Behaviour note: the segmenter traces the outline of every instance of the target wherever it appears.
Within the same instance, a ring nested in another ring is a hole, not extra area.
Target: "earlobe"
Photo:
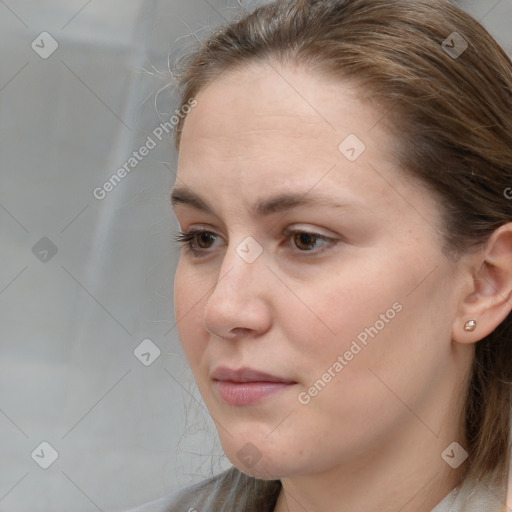
[[[494,331],[509,314],[512,309],[512,222],[504,225],[494,231],[480,252],[469,256],[471,263],[467,272],[471,272],[470,281],[470,289],[462,299],[460,310],[452,329],[452,340],[461,343],[474,343],[482,339]]]

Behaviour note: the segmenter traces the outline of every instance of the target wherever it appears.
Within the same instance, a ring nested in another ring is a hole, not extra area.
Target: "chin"
[[[235,454],[235,457],[228,457],[231,462],[242,472],[254,478],[265,480],[277,480],[289,475],[285,467],[283,467],[283,460],[278,465],[264,456],[257,463],[251,464],[241,461],[239,457]]]
[[[291,460],[285,455],[289,448],[282,445],[280,446],[270,442],[269,439],[261,439],[254,435],[248,435],[246,436],[235,436],[231,438],[221,440],[224,451],[230,462],[242,472],[252,477],[265,480],[274,480],[289,476],[298,471],[298,460]]]

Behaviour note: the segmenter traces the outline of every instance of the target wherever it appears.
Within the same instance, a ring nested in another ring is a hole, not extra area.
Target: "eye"
[[[316,233],[310,232],[303,230],[288,230],[283,231],[287,241],[291,241],[296,249],[301,253],[310,252],[319,253],[328,247],[336,244],[338,240]],[[213,232],[201,229],[194,229],[188,232],[180,232],[174,236],[174,240],[196,255],[203,253],[207,253],[214,245],[217,240],[221,237]]]
[[[217,238],[218,234],[205,230],[192,230],[187,233],[181,231],[173,237],[175,241],[193,252],[198,252],[206,250],[210,248]]]
[[[316,249],[321,249],[328,245],[336,242],[336,240],[326,236],[315,233],[299,230],[291,230],[289,231],[285,231],[285,234],[292,240],[295,247],[299,249],[300,252],[305,252],[312,251]],[[323,242],[319,248],[318,244],[319,242]]]

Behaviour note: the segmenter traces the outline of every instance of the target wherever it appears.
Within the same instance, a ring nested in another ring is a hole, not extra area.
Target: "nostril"
[[[243,337],[247,337],[251,335],[253,331],[254,330],[247,328],[239,327],[231,330],[232,335],[233,334],[232,338]]]
[[[240,338],[244,338],[248,337],[252,335],[253,330],[248,328],[239,327],[231,329],[228,334],[221,335],[213,332],[205,326],[205,330],[212,336],[216,338],[223,340],[232,340]]]

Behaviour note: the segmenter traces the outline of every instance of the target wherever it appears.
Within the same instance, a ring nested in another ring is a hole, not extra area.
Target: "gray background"
[[[173,278],[178,252],[170,240],[176,225],[169,206],[168,193],[174,181],[176,158],[169,138],[163,140],[102,201],[93,197],[92,190],[105,182],[176,108],[176,96],[170,84],[169,64],[192,42],[239,8],[237,0],[48,0],[42,1],[0,0],[0,233],[2,244],[0,272],[0,512],[120,511],[203,478],[227,466],[212,425],[195,388],[178,341],[173,314]],[[484,23],[508,52],[512,52],[512,0],[475,0],[461,4]],[[144,339],[151,339],[152,346],[147,367],[133,353]],[[34,40],[40,52],[49,51],[49,40],[39,35],[46,31],[58,42],[57,50],[44,59],[30,46]],[[50,451],[39,444],[47,441],[59,455],[47,470],[37,465],[50,461]],[[249,9],[257,2],[240,2]]]

